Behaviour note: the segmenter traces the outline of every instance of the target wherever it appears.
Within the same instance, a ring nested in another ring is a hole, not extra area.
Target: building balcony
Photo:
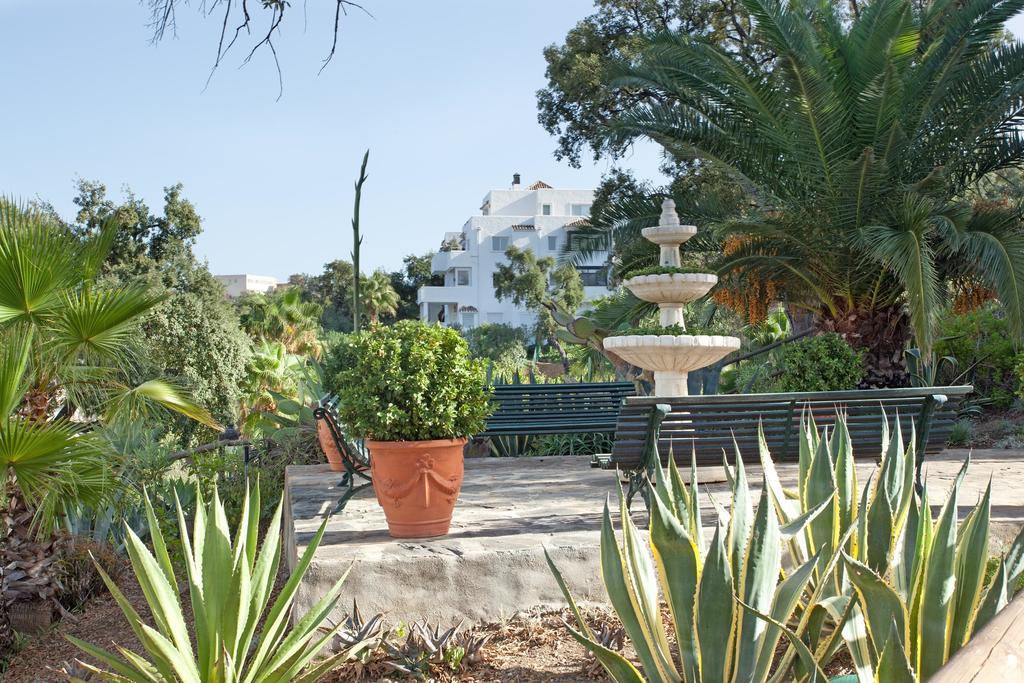
[[[469,252],[462,250],[457,250],[453,251],[439,251],[432,256],[431,267],[433,273],[443,273],[453,268],[467,268],[471,267],[471,260]]]
[[[476,305],[476,288],[469,286],[424,286],[417,291],[417,303],[447,303],[463,305]]]

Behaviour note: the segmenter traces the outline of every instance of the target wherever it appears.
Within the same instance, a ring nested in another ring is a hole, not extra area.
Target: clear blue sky
[[[353,13],[344,22],[336,60],[318,77],[319,63],[329,46],[330,3],[322,0],[292,0],[294,14],[278,42],[285,82],[280,102],[270,53],[262,50],[246,68],[236,69],[244,53],[235,51],[203,92],[218,37],[219,22],[199,19],[194,6],[179,13],[180,35],[155,47],[149,44],[148,11],[133,0],[0,0],[0,48],[4,93],[0,111],[0,194],[49,200],[64,214],[71,216],[74,177],[104,181],[116,197],[126,183],[158,210],[163,186],[180,181],[206,221],[197,249],[215,273],[249,272],[284,277],[293,272],[319,272],[324,261],[349,257],[352,185],[363,150],[371,147],[370,178],[363,197],[364,269],[399,267],[403,255],[436,249],[445,230],[458,230],[489,188],[506,186],[515,171],[527,182],[541,178],[556,187],[593,187],[607,165],[573,169],[552,157],[555,142],[537,125],[534,92],[544,84],[543,46],[560,41],[575,22],[592,11],[593,0],[365,0],[375,18]],[[644,177],[657,177],[657,152],[648,145],[622,164]],[[1024,32],[1024,20],[1019,16],[1010,23],[1017,36]],[[300,10],[308,2],[308,23],[304,28]]]
[[[163,186],[180,181],[205,220],[197,251],[215,273],[249,272],[284,277],[293,272],[319,272],[324,261],[350,257],[352,187],[364,149],[372,149],[363,205],[363,269],[400,267],[402,255],[436,249],[446,230],[459,230],[489,188],[507,186],[516,171],[528,182],[541,178],[555,187],[590,187],[597,182],[606,165],[574,169],[553,159],[554,140],[536,122],[535,91],[544,85],[543,47],[564,37],[567,30],[592,10],[592,0],[451,1],[365,0],[374,17],[353,13],[344,22],[336,59],[319,77],[317,72],[330,43],[328,2],[308,0],[308,25],[303,29],[302,0],[294,0],[291,23],[277,42],[285,77],[281,101],[270,53],[262,50],[247,67],[237,69],[244,52],[236,51],[202,90],[214,58],[219,22],[199,19],[194,7],[180,12],[178,38],[150,46],[147,10],[132,0],[0,0],[0,51],[5,95],[0,110],[0,194],[50,200],[64,215],[73,216],[74,177],[104,181],[116,197],[126,182],[156,210],[161,204]],[[646,176],[656,175],[657,153],[648,147],[624,163]]]

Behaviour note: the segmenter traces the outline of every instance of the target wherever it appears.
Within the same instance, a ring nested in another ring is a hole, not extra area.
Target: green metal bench
[[[614,445],[611,455],[595,457],[593,465],[608,469],[622,469],[630,474],[629,498],[644,488],[657,463],[666,464],[669,452],[674,453],[677,463],[688,465],[693,454],[698,465],[720,465],[724,457],[732,462],[735,441],[742,453],[756,459],[759,427],[763,429],[767,444],[775,461],[797,460],[799,456],[799,427],[804,416],[813,416],[819,428],[834,425],[837,410],[846,414],[856,458],[879,458],[883,419],[892,424],[897,418],[905,436],[915,425],[918,480],[923,459],[944,449],[955,422],[957,407],[974,388],[970,386],[950,386],[780,394],[711,395],[676,397],[634,397],[625,399],[616,427]]]
[[[495,409],[487,421],[486,429],[476,436],[493,437],[580,433],[614,433],[623,399],[635,395],[635,386],[630,382],[601,382],[595,383],[552,384],[515,384],[494,386],[491,401]]]
[[[345,435],[338,418],[337,409],[338,397],[333,395],[323,396],[313,411],[315,418],[326,426],[343,464],[344,470],[339,486],[344,492],[335,507],[334,512],[343,510],[348,501],[359,491],[371,485],[370,466],[370,458],[362,443],[352,440]]]

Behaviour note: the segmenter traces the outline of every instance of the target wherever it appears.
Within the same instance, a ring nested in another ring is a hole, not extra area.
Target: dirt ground
[[[590,661],[584,649],[573,640],[563,625],[561,613],[548,612],[520,616],[501,623],[482,626],[473,631],[479,635],[488,635],[489,639],[483,650],[483,660],[468,671],[444,679],[471,682],[498,681],[503,682],[522,681],[526,683],[545,681],[561,682],[607,680],[602,674],[592,678],[584,673]],[[66,619],[39,636],[27,639],[0,680],[4,683],[38,683],[68,680],[61,672],[62,667],[83,654],[63,636],[70,635],[113,650],[115,643],[139,652],[140,646],[117,605],[108,594],[92,600],[73,622]],[[402,680],[377,671],[358,676],[355,671],[343,669],[332,673],[323,679],[327,683],[357,680],[371,681]],[[134,581],[124,580],[121,590],[147,621],[150,613],[140,589]],[[603,618],[596,610],[589,613],[596,619]]]
[[[572,621],[567,609],[560,612],[539,612],[520,615],[503,622],[473,628],[473,634],[490,638],[482,651],[481,661],[462,673],[438,676],[437,681],[521,683],[603,681],[609,680],[585,650],[568,633],[562,619]],[[5,683],[38,683],[67,680],[61,668],[82,655],[64,636],[68,634],[113,650],[115,642],[129,649],[139,651],[139,645],[120,610],[108,594],[94,599],[74,621],[64,620],[42,635],[27,640],[12,662],[6,674],[0,678]],[[348,683],[354,681],[396,681],[409,679],[387,673],[380,665],[364,670],[348,665],[332,672],[321,680],[325,683]],[[122,590],[145,620],[150,618],[140,589],[134,581],[123,581]],[[585,615],[594,629],[604,625],[613,628],[618,625],[614,617],[604,610],[589,608]],[[850,672],[849,662],[844,657],[833,662],[825,670],[830,676]],[[627,642],[625,653],[630,657],[632,653]]]

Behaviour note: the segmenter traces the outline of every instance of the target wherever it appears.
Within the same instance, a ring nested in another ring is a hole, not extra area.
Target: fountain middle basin
[[[653,371],[657,396],[687,396],[687,376],[689,372],[713,364],[730,353],[740,348],[740,340],[734,337],[715,335],[624,335],[604,338],[604,346],[631,364]]]

